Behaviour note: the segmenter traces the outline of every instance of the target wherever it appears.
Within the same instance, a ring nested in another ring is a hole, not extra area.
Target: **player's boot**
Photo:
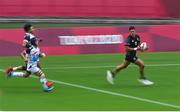
[[[48,92],[54,89],[53,84],[53,82],[49,81],[47,81],[45,85],[47,86],[44,86],[44,91],[47,92]]]
[[[12,70],[13,72],[13,68],[11,66],[7,68],[5,72],[7,74],[9,74]]]
[[[53,86],[53,82],[49,81],[46,82],[47,87],[52,87]]]
[[[112,75],[111,71],[108,70],[107,72],[107,76],[106,77],[107,81],[111,84],[114,84],[113,73]]]
[[[12,71],[7,74],[7,79],[11,78],[12,76]]]
[[[138,81],[144,85],[145,85],[149,86],[154,84],[155,83],[146,79],[138,79]]]
[[[42,89],[45,91],[43,92],[49,92],[53,90],[55,88],[52,86],[50,87]]]
[[[10,78],[12,75],[13,68],[12,67],[8,67],[5,72],[7,74],[7,78]]]

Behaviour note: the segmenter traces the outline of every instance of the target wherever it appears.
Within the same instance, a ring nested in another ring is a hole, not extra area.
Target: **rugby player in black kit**
[[[136,52],[139,51],[143,51],[140,47],[140,39],[139,35],[136,34],[135,28],[134,26],[130,26],[129,29],[129,33],[130,33],[128,37],[126,38],[125,45],[126,53],[125,58],[123,63],[117,66],[113,70],[109,71],[108,69],[107,74],[107,80],[110,84],[114,84],[114,79],[116,76],[118,72],[127,67],[130,63],[134,63],[135,65],[139,66],[140,77],[139,77],[138,81],[144,85],[150,85],[154,84],[154,83],[146,79],[145,75],[144,74],[144,70],[145,66],[143,60],[139,59],[136,55]]]

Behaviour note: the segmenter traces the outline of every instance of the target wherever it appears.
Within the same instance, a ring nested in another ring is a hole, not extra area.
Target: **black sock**
[[[146,79],[145,76],[140,76],[140,79]]]
[[[116,72],[115,74],[112,70],[111,73],[113,77],[113,79],[116,75]]]

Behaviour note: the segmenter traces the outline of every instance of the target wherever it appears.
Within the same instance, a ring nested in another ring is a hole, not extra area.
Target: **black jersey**
[[[126,38],[125,45],[125,46],[129,46],[131,48],[136,48],[140,43],[140,39],[139,35],[135,35],[135,37],[133,37],[130,35]],[[126,52],[126,56],[132,55],[130,56],[136,56],[136,51],[134,50],[132,51],[128,51]]]
[[[32,47],[32,40],[37,38],[32,34],[30,33],[25,33],[24,40],[25,41],[27,42],[26,48],[28,49]]]

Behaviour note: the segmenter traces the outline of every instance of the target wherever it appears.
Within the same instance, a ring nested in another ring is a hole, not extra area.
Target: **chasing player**
[[[18,76],[21,77],[25,77],[25,78],[30,76],[31,74],[32,73],[33,73],[39,77],[40,81],[41,85],[42,83],[43,90],[47,92],[53,90],[54,87],[52,86],[52,82],[46,80],[48,79],[45,78],[45,74],[43,72],[37,65],[39,58],[40,57],[45,57],[45,54],[40,52],[40,50],[38,46],[39,44],[39,40],[38,40],[35,38],[34,37],[31,41],[32,47],[28,54],[27,59],[27,66],[25,74],[24,72],[15,72],[9,69],[9,67],[6,71],[7,75],[7,77],[14,77]]]
[[[113,70],[109,71],[108,69],[107,74],[107,80],[110,84],[114,84],[114,81],[113,81],[119,71],[121,71],[121,70],[126,68],[131,63],[133,63],[140,67],[139,68],[140,76],[138,80],[139,82],[145,85],[151,85],[154,83],[150,81],[145,78],[144,72],[144,68],[145,66],[143,61],[136,56],[136,52],[138,51],[142,51],[140,47],[140,38],[136,33],[135,28],[136,27],[133,26],[129,27],[129,29],[130,34],[127,38],[125,44],[126,53],[125,58],[123,63],[117,66]]]
[[[35,28],[30,24],[28,23],[24,25],[24,29],[25,33],[24,39],[22,45],[24,49],[25,47],[25,49],[22,53],[21,51],[21,56],[24,60],[25,64],[28,64],[27,63],[27,57],[26,57],[30,51],[32,47],[32,40],[35,38],[39,40],[40,43],[42,40],[37,38],[36,37],[34,34]],[[11,70],[15,70],[13,71],[18,70],[26,70],[26,65],[25,66],[11,67],[8,68]],[[39,60],[38,63],[38,67],[41,68],[40,65]]]

